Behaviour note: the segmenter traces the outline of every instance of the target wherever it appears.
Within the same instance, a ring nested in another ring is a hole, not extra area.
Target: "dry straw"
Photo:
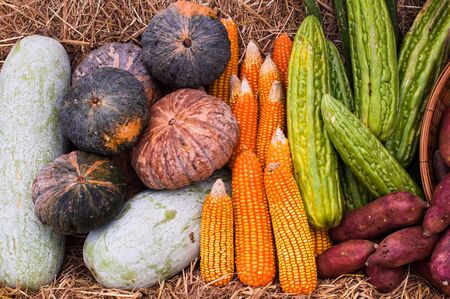
[[[2,65],[12,45],[23,36],[36,33],[50,36],[61,41],[71,56],[72,65],[76,65],[83,56],[96,47],[105,43],[115,41],[131,41],[139,44],[141,34],[155,12],[167,6],[172,1],[162,0],[0,0],[0,66]],[[199,275],[197,264],[193,264],[179,275],[154,287],[131,291],[104,288],[97,284],[83,263],[82,252],[83,236],[74,236],[69,238],[62,272],[50,286],[43,287],[37,292],[27,292],[9,288],[0,288],[0,299],[11,298],[160,298],[288,298],[288,294],[283,294],[278,285],[272,285],[262,288],[253,288],[244,286],[235,279],[227,287],[219,288],[206,285]],[[217,9],[222,16],[233,16],[239,26],[241,54],[243,45],[250,39],[256,40],[264,52],[270,51],[275,37],[282,31],[288,32],[293,37],[304,15],[304,9],[301,0],[212,0],[201,2]],[[333,280],[322,280],[312,298],[445,298],[415,275],[409,274],[407,278],[399,288],[388,295],[382,295],[373,288],[362,275],[351,275]],[[400,28],[404,32],[408,29],[424,0],[398,0]],[[318,0],[324,20],[327,38],[331,39],[340,47],[334,13],[330,0]]]

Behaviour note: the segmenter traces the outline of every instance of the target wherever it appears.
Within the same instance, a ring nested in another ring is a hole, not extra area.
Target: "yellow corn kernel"
[[[270,143],[267,150],[266,157],[266,165],[273,163],[280,163],[280,166],[287,168],[289,172],[293,174],[293,166],[290,151],[288,140],[285,136],[281,128],[277,128],[274,133]]]
[[[310,230],[313,237],[313,241],[315,250],[315,254],[318,255],[320,254],[331,247],[332,247],[332,242],[327,229],[322,229],[311,227],[310,226]]]
[[[251,286],[265,286],[273,281],[276,272],[274,247],[267,201],[264,193],[263,176],[261,167],[255,153],[248,151],[243,151],[238,157],[232,170],[232,195],[235,224],[235,242],[236,268],[238,277],[243,284]]]
[[[272,53],[274,61],[278,68],[283,84],[285,93],[287,89],[288,79],[288,66],[290,58],[292,47],[292,42],[287,33],[281,33],[275,40]]]
[[[280,163],[271,163],[266,167],[264,175],[264,183],[266,190],[275,239],[276,248],[278,259],[278,268],[281,287],[284,292],[302,294],[307,295],[314,291],[317,285],[317,271],[313,246],[306,215],[298,187],[292,174],[284,167],[280,167]]]
[[[254,40],[250,40],[247,46],[243,62],[241,66],[240,72],[240,76],[241,80],[246,77],[250,85],[254,95],[257,97],[258,82],[259,74],[262,62],[262,57],[259,48]]]
[[[224,25],[228,33],[228,37],[230,41],[230,52],[231,54],[230,59],[224,71],[218,79],[216,79],[210,87],[209,92],[212,95],[222,100],[227,103],[229,103],[230,93],[230,86],[229,82],[232,74],[238,75],[238,62],[239,58],[238,39],[238,31],[237,26],[234,21],[230,17],[225,19],[221,19],[222,24]]]
[[[257,131],[257,126],[258,122],[257,118],[258,114],[258,105],[248,82],[244,76],[241,84],[241,88],[238,100],[232,105],[232,111],[236,118],[240,131],[240,136],[229,162],[229,166],[232,167],[237,156],[244,150],[249,150],[256,153]]]
[[[274,81],[281,81],[279,72],[277,67],[273,60],[272,60],[270,55],[267,55],[266,58],[261,66],[258,81],[258,89],[259,111],[261,112],[264,105],[268,100],[270,91],[272,87]],[[281,92],[283,92],[282,90],[281,88]]]
[[[256,153],[264,170],[267,151],[272,138],[277,128],[284,128],[285,120],[285,108],[282,84],[278,81],[274,81],[271,88],[268,100],[262,108],[259,123],[257,139],[257,146]]]
[[[212,285],[219,286],[223,286],[230,282],[233,276],[234,268],[233,211],[232,202],[231,198],[227,195],[223,181],[218,179],[213,186],[209,195],[207,195],[202,208],[201,230],[200,241],[200,268],[203,279],[208,283],[212,282]]]
[[[229,103],[230,107],[232,107],[239,97],[240,92],[241,88],[241,80],[234,74],[232,74],[230,80],[230,96]]]

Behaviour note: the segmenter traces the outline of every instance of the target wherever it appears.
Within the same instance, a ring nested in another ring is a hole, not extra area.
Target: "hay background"
[[[72,65],[76,65],[88,52],[102,44],[113,41],[131,41],[139,44],[140,37],[149,21],[155,12],[167,6],[171,1],[165,0],[0,0],[0,68],[13,44],[24,36],[35,33],[50,36],[59,40],[70,54]],[[74,236],[69,238],[62,272],[50,286],[43,287],[39,292],[26,292],[9,288],[0,288],[0,298],[177,298],[287,298],[278,286],[272,285],[262,288],[245,287],[236,279],[225,288],[217,288],[206,285],[201,279],[195,262],[179,275],[156,286],[131,292],[104,288],[97,284],[83,263],[82,254],[83,236]],[[216,8],[222,16],[232,16],[239,25],[241,55],[244,45],[251,39],[255,39],[264,52],[269,52],[275,36],[284,31],[294,35],[304,15],[304,9],[301,0],[212,0],[200,2]],[[312,298],[445,298],[442,294],[431,288],[419,276],[409,275],[398,289],[387,295],[380,294],[370,285],[362,275],[351,275],[333,280],[322,280]],[[424,0],[399,0],[398,10],[401,32],[407,31]],[[340,47],[335,18],[330,0],[318,0],[324,19],[327,38],[332,40]]]

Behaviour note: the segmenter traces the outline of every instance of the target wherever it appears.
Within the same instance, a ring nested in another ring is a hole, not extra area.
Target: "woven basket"
[[[450,61],[440,76],[429,97],[423,119],[420,138],[420,169],[423,186],[427,200],[430,201],[434,190],[437,184],[434,174],[432,159],[434,153],[438,148],[438,144],[439,130],[442,116],[446,108],[450,106]]]

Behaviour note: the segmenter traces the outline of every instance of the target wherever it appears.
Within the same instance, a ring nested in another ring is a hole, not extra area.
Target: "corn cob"
[[[285,136],[283,132],[280,128],[277,128],[272,138],[267,150],[266,159],[266,165],[273,163],[280,163],[280,166],[285,167],[289,170],[290,173],[293,173],[293,166],[290,151],[288,140]]]
[[[250,85],[254,95],[257,97],[258,81],[260,69],[263,61],[260,51],[255,41],[251,40],[248,44],[245,52],[245,56],[243,62],[241,66],[240,75],[241,80],[246,77]]]
[[[231,198],[227,195],[223,181],[218,179],[213,186],[209,195],[208,194],[203,205],[201,222],[200,251],[201,260],[200,265],[201,274],[206,282],[212,282],[212,285],[219,286],[223,286],[230,282],[233,276],[234,268],[234,251],[233,228],[233,210]]]
[[[319,255],[320,254],[332,246],[332,242],[328,234],[328,230],[324,229],[319,229],[311,227],[310,226],[310,231],[312,236],[314,247],[315,255]]]
[[[239,97],[241,86],[241,80],[234,74],[232,74],[230,80],[230,91],[229,106],[232,107]]]
[[[238,32],[237,27],[235,23],[230,17],[226,19],[221,19],[222,24],[224,25],[228,33],[228,37],[230,41],[230,46],[231,54],[230,59],[224,71],[219,78],[214,81],[210,88],[210,94],[222,100],[227,103],[229,102],[230,92],[230,85],[229,85],[231,74],[238,74],[238,62],[239,58],[238,43]]]
[[[259,109],[260,114],[264,105],[269,99],[269,94],[272,87],[273,82],[281,80],[280,76],[279,71],[275,63],[272,59],[270,55],[267,55],[265,60],[261,66],[258,81],[258,91]]]
[[[274,81],[271,89],[269,98],[262,108],[258,130],[257,140],[257,144],[256,153],[258,157],[263,169],[264,169],[265,165],[265,160],[268,147],[275,132],[278,127],[282,128],[284,131],[285,118],[285,114],[284,99],[281,82],[277,81]]]
[[[298,187],[292,174],[278,163],[271,163],[266,167],[264,175],[264,182],[266,190],[275,239],[276,248],[278,259],[279,277],[282,290],[288,293],[294,293],[309,294],[316,288],[317,282],[317,271],[315,261],[314,249],[305,211]]]
[[[292,41],[289,37],[287,33],[283,33],[277,37],[275,41],[272,53],[273,59],[278,68],[283,84],[285,93],[286,92],[288,83],[288,66],[291,52],[292,48]]]
[[[243,151],[238,157],[232,171],[232,194],[235,224],[235,238],[236,268],[238,277],[242,283],[251,286],[263,286],[269,284],[274,279],[276,270],[275,265],[274,247],[267,201],[265,197],[263,183],[263,176],[261,167],[255,153],[248,151]]]
[[[232,105],[232,111],[236,118],[240,129],[240,136],[229,162],[229,166],[232,167],[237,156],[244,150],[249,150],[256,153],[257,131],[258,105],[248,81],[244,77],[242,81],[240,94],[238,100]]]

